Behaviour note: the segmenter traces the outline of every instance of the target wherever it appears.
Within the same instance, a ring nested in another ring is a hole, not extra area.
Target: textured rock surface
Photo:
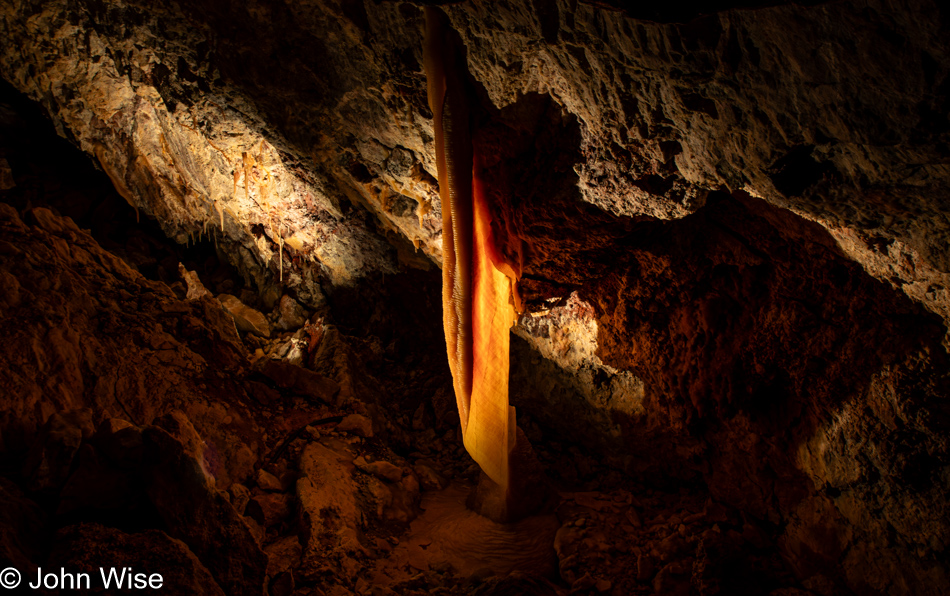
[[[105,251],[68,219],[59,218],[43,208],[29,212],[34,226],[28,226],[7,205],[0,205],[0,222],[4,235],[0,266],[18,294],[15,300],[8,297],[3,315],[12,327],[6,338],[0,381],[6,389],[2,419],[5,446],[9,453],[21,452],[32,445],[39,429],[53,413],[87,408],[94,424],[109,418],[120,418],[144,424],[174,409],[181,409],[194,422],[220,456],[221,467],[213,471],[225,489],[232,478],[245,476],[260,439],[254,440],[253,422],[245,406],[231,400],[230,392],[246,395],[231,375],[246,367],[246,356],[227,314],[213,298],[181,302],[164,284],[148,281],[113,255]],[[72,444],[73,454],[84,431],[76,424],[59,431],[51,426],[46,436],[62,436],[55,449],[37,446],[35,472],[45,474],[43,482],[55,484],[65,479],[51,476],[54,457]],[[73,442],[66,441],[69,431],[75,435]]]
[[[707,15],[683,24],[657,24],[584,3],[465,3],[447,9],[468,48],[469,69],[494,108],[509,106],[528,93],[549,94],[580,126],[576,183],[582,199],[616,213],[669,218],[695,212],[710,188],[745,189],[832,227],[851,230],[880,261],[900,265],[893,252],[910,251],[939,272],[948,269],[946,224],[929,198],[947,190],[945,91],[947,47],[944,19],[935,4],[834,3],[813,7],[785,6]],[[341,213],[341,194],[367,206],[388,225],[438,258],[438,200],[434,192],[433,150],[420,66],[421,12],[408,4],[241,4],[197,2],[180,9],[152,10],[133,2],[67,7],[18,1],[4,10],[3,76],[44,103],[63,129],[102,164],[133,203],[156,215],[179,240],[214,222],[236,246],[234,251],[279,273],[284,240],[289,255],[315,256],[335,283],[387,266],[378,243],[355,216]],[[288,255],[287,272],[304,272]]]
[[[236,327],[240,331],[254,334],[263,337],[270,337],[270,327],[267,320],[262,313],[241,303],[239,299],[234,296],[226,294],[222,294],[218,298],[219,301],[234,319]]]
[[[301,457],[300,468],[302,476],[297,483],[297,495],[302,507],[300,512],[307,535],[304,552],[351,553],[363,552],[364,547],[359,543],[358,530],[361,521],[357,498],[359,489],[350,472],[353,455],[345,450],[335,450],[320,444],[312,444],[307,447]]]
[[[131,567],[135,573],[147,573],[156,569],[162,569],[162,590],[174,594],[193,594],[197,596],[224,596],[224,592],[211,575],[185,544],[159,531],[152,530],[136,534],[128,534],[116,529],[94,524],[80,524],[61,529],[55,536],[55,546],[48,566],[62,567],[72,573],[88,573],[91,579],[91,593],[109,593],[103,589],[99,569],[107,562],[107,567],[114,565],[120,572],[122,567]]]
[[[219,584],[230,594],[259,594],[263,591],[267,559],[255,541],[250,530],[226,498],[217,492],[214,482],[180,442],[163,430],[153,427],[143,431],[143,462],[148,471],[143,475],[147,493],[169,533],[187,544],[208,568]]]
[[[525,329],[566,367],[586,360],[587,371],[597,371],[582,342],[566,342],[547,325],[582,302],[590,302],[597,322],[578,311],[563,328],[596,325],[599,368],[592,391],[571,393],[581,375],[557,376],[538,362],[520,363],[514,372],[529,407],[534,387],[551,387],[548,394],[571,415],[559,421],[554,414],[540,415],[565,434],[586,425],[600,428],[599,445],[621,459],[625,468],[656,477],[703,478],[715,496],[761,518],[785,525],[785,554],[802,577],[846,575],[852,589],[874,593],[939,593],[945,583],[944,523],[926,524],[947,515],[945,467],[947,458],[945,403],[948,395],[944,320],[855,265],[825,229],[753,197],[712,193],[701,211],[675,222],[610,226],[604,219],[586,245],[574,244],[574,233],[561,229],[557,239],[537,236],[536,246],[560,247],[555,264],[537,272],[546,278],[568,269],[578,296],[538,317]],[[635,375],[643,393],[617,392],[610,367]],[[633,408],[604,399],[633,395]]]
[[[628,453],[646,456],[632,464],[649,464],[650,442],[677,445],[660,461],[678,460],[677,473],[700,472],[716,496],[762,518],[790,522],[786,529],[789,544],[804,540],[814,552],[792,547],[788,554],[803,577],[839,568],[862,551],[880,552],[862,557],[860,573],[849,572],[849,583],[861,590],[916,593],[942,590],[943,524],[918,526],[947,515],[946,480],[945,402],[948,394],[942,320],[849,262],[821,228],[757,200],[715,196],[700,213],[667,227],[665,237],[654,237],[664,248],[652,247],[648,232],[631,262],[590,290],[600,316],[601,356],[609,365],[636,373],[646,387],[645,414],[631,417],[615,414],[631,444]],[[843,537],[839,545],[825,539],[829,534]],[[820,504],[825,514],[805,513]],[[876,563],[894,557],[902,563]]]
[[[617,416],[636,417],[645,414],[643,381],[629,372],[618,370],[603,363],[596,353],[598,346],[598,325],[593,307],[571,292],[560,305],[525,314],[515,329],[512,346],[511,399],[514,406],[528,410],[547,426],[584,437],[590,445],[614,454],[623,453],[622,429],[616,421]]]
[[[0,564],[17,568],[23,573],[33,572],[41,562],[40,554],[47,539],[46,516],[38,505],[26,498],[15,484],[4,478],[0,478],[0,529]]]
[[[344,215],[339,189],[323,175],[301,168],[300,157],[290,153],[283,136],[266,128],[263,115],[243,93],[222,82],[218,68],[207,63],[209,27],[196,26],[172,6],[165,10],[149,5],[118,4],[73,6],[18,3],[3,6],[4,77],[35,97],[46,96],[52,101],[46,105],[62,134],[66,134],[96,159],[131,205],[157,217],[168,235],[182,242],[214,231],[238,265],[261,287],[287,270],[287,283],[308,297],[319,293],[319,280],[346,284],[368,271],[392,269],[387,249],[357,214]],[[44,50],[23,52],[30,39],[45,37]]]

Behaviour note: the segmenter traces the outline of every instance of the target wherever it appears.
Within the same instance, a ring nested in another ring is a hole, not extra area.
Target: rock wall
[[[711,189],[745,190],[832,229],[854,259],[946,316],[947,224],[932,198],[946,191],[947,36],[944,14],[931,2],[838,2],[808,7],[790,5],[703,15],[684,5],[681,22],[659,23],[634,18],[637,11],[566,2],[463,3],[446,9],[467,46],[470,71],[489,111],[506,107],[528,93],[546,94],[579,123],[579,138],[547,148],[574,152],[579,198],[612,213],[668,219],[695,212]],[[320,277],[333,284],[350,283],[364,273],[393,267],[386,248],[348,204],[359,203],[378,217],[377,223],[439,261],[440,237],[433,140],[421,66],[422,11],[408,3],[237,3],[206,1],[159,9],[131,2],[91,3],[8,2],[1,22],[7,42],[0,64],[4,77],[45,105],[63,133],[93,155],[134,205],[159,217],[178,241],[215,229],[234,244],[245,268],[261,268],[298,286]],[[414,261],[407,243],[396,239],[403,261]],[[663,16],[676,21],[674,5]]]
[[[10,3],[3,6],[4,78],[45,105],[60,131],[95,158],[130,205],[159,219],[168,235],[181,243],[212,234],[225,242],[234,262],[262,287],[276,281],[298,289],[304,301],[318,293],[320,282],[346,286],[367,272],[393,270],[389,249],[358,213],[351,213],[338,185],[301,162],[301,154],[292,152],[279,130],[269,127],[264,116],[242,91],[223,82],[216,67],[205,62],[211,30],[192,21],[174,7],[159,9],[151,5]]]
[[[246,390],[236,388],[235,377],[246,373],[248,359],[232,322],[212,298],[189,302],[180,301],[164,284],[148,281],[98,244],[67,219],[59,218],[44,208],[31,211],[26,225],[11,207],[3,204],[3,316],[9,325],[0,380],[6,389],[2,420],[4,454],[9,458],[25,452],[52,414],[90,408],[90,425],[114,416],[142,425],[176,409],[187,413],[232,469],[219,470],[219,482],[226,488],[233,479],[248,475],[261,447],[260,431],[249,411],[225,397],[236,392],[246,396]],[[57,478],[34,478],[34,490],[57,487]]]

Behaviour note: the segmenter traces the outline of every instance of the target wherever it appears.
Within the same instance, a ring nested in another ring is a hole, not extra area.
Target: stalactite
[[[513,281],[504,271],[512,271],[496,246],[491,227],[491,211],[480,181],[474,174],[476,159],[472,144],[469,107],[461,53],[443,14],[435,8],[427,8],[425,62],[428,84],[429,103],[434,115],[438,169],[443,218],[443,320],[449,360],[461,422],[465,447],[487,476],[507,495],[509,484],[509,458],[515,445],[516,429],[514,410],[508,403],[509,333],[515,315],[512,294]]]

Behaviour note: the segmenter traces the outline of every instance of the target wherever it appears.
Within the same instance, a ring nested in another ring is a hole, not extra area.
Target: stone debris
[[[447,482],[445,478],[428,464],[417,462],[413,467],[414,472],[418,478],[422,489],[429,491],[436,491],[441,490],[447,486]]]
[[[222,587],[230,594],[260,594],[264,585],[267,560],[244,521],[228,501],[215,490],[198,462],[185,451],[184,445],[159,427],[149,427],[143,430],[143,478],[147,495],[164,523],[170,536],[182,540],[206,566]]]
[[[294,507],[294,495],[286,493],[263,493],[251,497],[245,509],[245,516],[252,517],[264,528],[268,529],[286,520],[292,515]]]
[[[277,492],[285,490],[280,481],[277,477],[263,469],[258,469],[256,476],[257,486],[264,490]]]
[[[267,546],[264,550],[268,557],[268,562],[267,573],[268,577],[275,578],[285,572],[289,572],[300,566],[303,549],[296,534],[279,538]]]
[[[250,499],[251,494],[249,489],[240,483],[234,483],[229,487],[228,492],[230,496],[230,502],[232,506],[238,514],[243,515],[245,514],[245,509]]]
[[[220,294],[217,299],[227,311],[234,319],[236,327],[243,333],[251,333],[260,337],[269,338],[271,333],[270,326],[265,316],[258,311],[245,305],[242,301],[233,295],[225,294]]]
[[[352,456],[347,454],[346,448],[331,449],[321,443],[311,443],[305,448],[300,461],[301,478],[297,481],[296,492],[300,507],[301,524],[305,532],[304,552],[306,556],[312,557],[329,553],[341,553],[345,556],[363,552],[364,548],[359,539],[358,532],[361,516],[357,500],[359,488],[350,471]]]
[[[337,430],[343,432],[351,432],[359,436],[368,438],[373,436],[373,427],[372,420],[365,416],[358,414],[352,414],[345,417],[337,426]]]
[[[187,287],[186,295],[186,299],[191,300],[199,299],[205,296],[213,297],[213,294],[207,290],[200,280],[196,272],[187,270],[183,263],[179,263],[178,267],[180,275],[185,282]]]
[[[367,462],[363,456],[359,456],[353,461],[354,465],[360,470],[367,473],[372,474],[381,479],[391,483],[399,482],[403,476],[403,469],[387,461],[382,461]]]
[[[83,523],[68,526],[59,530],[53,539],[55,544],[46,567],[62,568],[71,573],[87,573],[98,582],[100,570],[108,560],[107,567],[114,567],[120,570],[124,567],[132,568],[136,573],[144,572],[151,573],[160,565],[162,580],[161,591],[172,594],[187,594],[197,596],[224,596],[235,592],[223,590],[211,573],[185,544],[158,530],[130,533],[94,523]]]
[[[260,372],[272,381],[281,389],[289,390],[304,396],[327,403],[332,403],[335,397],[340,391],[340,387],[337,382],[318,373],[300,367],[287,362],[268,359],[260,367]]]
[[[308,318],[307,313],[304,309],[298,302],[288,295],[283,295],[280,300],[278,307],[279,318],[277,320],[276,326],[283,331],[300,329],[306,323]]]
[[[295,336],[286,341],[283,345],[279,345],[271,354],[271,358],[285,361],[290,364],[300,367],[305,367],[308,351],[308,342],[301,338]]]

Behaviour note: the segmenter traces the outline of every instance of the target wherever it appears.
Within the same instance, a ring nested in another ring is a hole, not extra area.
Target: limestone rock
[[[304,334],[300,331],[279,347],[272,353],[271,358],[277,360],[281,360],[287,363],[300,367],[305,367],[309,348],[307,340],[303,338]]]
[[[859,594],[901,586],[911,593],[946,593],[947,497],[947,324],[950,319],[950,219],[946,218],[948,42],[946,13],[936,1],[791,3],[703,13],[673,4],[504,0],[443,6],[465,46],[467,70],[477,88],[478,150],[486,156],[485,179],[503,195],[517,197],[514,222],[527,247],[523,290],[535,315],[522,320],[512,368],[512,398],[629,473],[706,483],[718,498],[786,529],[783,548],[802,578],[837,574]],[[13,85],[43,103],[59,131],[92,156],[127,201],[150,214],[178,241],[209,232],[273,308],[285,283],[308,306],[380,273],[441,259],[442,241],[432,127],[420,66],[423,19],[418,6],[401,2],[250,4],[246,11],[206,0],[158,7],[140,0],[54,1],[0,6],[0,71]],[[139,427],[184,402],[210,399],[208,386],[240,394],[226,379],[246,363],[233,329],[208,299],[183,303],[99,247],[68,221],[40,208],[20,216],[0,205],[0,316],[12,320],[0,368],[2,440],[22,452],[53,413],[91,406],[99,419],[122,416]],[[338,381],[341,402],[367,393],[337,330],[329,327],[310,363]],[[273,369],[278,386],[331,401],[316,379]],[[187,412],[208,442],[227,409],[202,404],[205,422]],[[679,589],[681,575],[667,565],[656,579],[661,589]],[[367,220],[366,213],[392,234],[390,246]],[[578,456],[578,475],[591,467]]]
[[[215,484],[215,476],[211,473],[209,464],[205,457],[208,447],[205,441],[199,434],[185,413],[177,409],[170,412],[153,421],[154,425],[166,431],[182,445],[186,454],[198,462],[210,483]]]
[[[78,22],[69,22],[59,7],[49,7],[48,32],[58,40],[49,50],[47,66],[39,76],[77,89],[85,116],[77,119],[62,113],[79,144],[99,162],[124,197],[133,205],[158,217],[169,236],[182,242],[211,230],[228,246],[234,262],[264,287],[272,271],[276,278],[283,272],[290,283],[298,287],[298,295],[313,294],[320,271],[328,272],[335,283],[349,283],[368,272],[394,270],[382,240],[358,217],[346,216],[340,209],[341,194],[327,174],[302,173],[287,141],[263,131],[262,112],[237,88],[225,86],[199,101],[185,101],[185,94],[199,100],[214,72],[200,66],[197,50],[204,36],[181,9],[121,4],[135,32],[119,33],[120,23],[110,21],[92,45],[75,44],[75,38],[53,34],[63,27],[94,27],[101,15],[89,13]],[[25,67],[15,42],[27,20],[27,12],[11,8],[4,14],[2,36],[10,41],[2,69],[12,80],[30,80],[7,69],[15,63]],[[120,75],[122,61],[109,56],[128,50],[135,56],[135,76]],[[143,45],[131,39],[172,33],[178,41],[170,45]],[[294,267],[293,256],[312,255],[303,269]],[[114,134],[127,134],[132,143],[125,148]],[[238,112],[224,108],[235,100],[244,107]],[[182,202],[183,192],[203,198]],[[265,206],[273,215],[262,215],[259,206]],[[94,71],[80,65],[88,61]]]
[[[197,461],[187,453],[183,445],[162,429],[150,426],[143,433],[146,466],[150,468],[146,477],[148,495],[165,524],[169,533],[187,544],[229,594],[259,594],[263,591],[267,559],[255,541],[248,527],[227,500],[217,492]]]
[[[408,523],[415,519],[419,513],[419,509],[421,498],[421,489],[420,484],[414,474],[410,473],[405,476],[398,482],[391,486],[393,496],[391,508],[386,512],[387,518],[402,523]]]
[[[243,515],[245,514],[245,509],[250,499],[250,492],[243,484],[235,483],[229,487],[228,491],[231,496],[231,502],[232,506],[238,514]]]
[[[239,331],[246,333],[250,333],[262,337],[270,337],[270,326],[265,316],[258,311],[243,304],[237,297],[227,294],[220,294],[218,299],[222,305],[233,318]]]
[[[366,437],[373,437],[373,427],[371,419],[360,414],[350,414],[343,419],[337,426],[337,430],[344,432],[351,432],[359,436]]]
[[[261,372],[281,388],[290,389],[300,394],[320,400],[327,403],[332,403],[333,399],[340,391],[340,387],[335,381],[312,371],[284,362],[269,359],[261,366]]]
[[[159,573],[162,577],[162,591],[174,594],[192,594],[196,596],[224,596],[225,592],[208,571],[184,543],[156,530],[147,530],[140,533],[131,534],[97,524],[81,524],[65,527],[57,532],[48,566],[62,567],[72,573],[89,573],[94,586],[100,584],[100,567],[120,569],[124,567],[131,567],[135,573]]]
[[[395,483],[402,479],[403,475],[403,469],[389,462],[382,460],[371,462],[367,462],[365,458],[361,456],[353,460],[353,464],[362,471],[376,476],[391,483]]]
[[[279,310],[279,318],[277,322],[278,328],[285,330],[294,330],[303,326],[307,320],[307,314],[297,301],[287,295],[281,297],[278,308]]]
[[[293,505],[294,499],[292,494],[282,493],[265,493],[258,495],[252,496],[246,507],[245,515],[255,518],[264,528],[269,528],[289,518],[293,513]]]
[[[269,472],[263,469],[258,469],[256,476],[257,486],[264,490],[278,492],[284,490],[283,486],[279,479]]]
[[[358,527],[361,514],[356,500],[359,488],[353,478],[351,462],[352,458],[318,443],[311,443],[305,448],[300,460],[301,477],[297,482],[297,499],[300,505],[301,522],[306,533],[306,540],[304,544],[305,558],[313,554],[339,550],[346,553],[361,552],[365,549],[358,539]]]
[[[907,241],[940,259],[944,225],[929,217],[930,238],[914,229],[910,209],[898,205],[899,163],[939,164],[939,130],[926,128],[928,104],[916,100],[939,85],[928,77],[923,55],[941,55],[940,16],[931,2],[860,12],[841,4],[827,10],[791,5],[702,16],[672,6],[660,23],[649,9],[560,2],[541,5],[511,0],[494,7],[463,4],[446,9],[467,48],[469,69],[496,110],[510,106],[533,93],[551,97],[580,126],[571,142],[580,159],[574,180],[584,201],[618,213],[679,218],[701,207],[705,191],[726,183],[733,191],[747,187],[772,201],[789,200],[833,227],[837,217],[849,225]],[[55,32],[67,22],[55,5],[10,12],[3,29],[12,49],[47,41],[43,53],[5,51],[4,70],[21,90],[45,99],[55,118],[102,164],[132,201],[158,215],[177,236],[199,231],[199,223],[211,221],[242,251],[280,274],[286,253],[314,248],[337,278],[380,266],[381,242],[353,219],[342,215],[333,183],[437,259],[440,251],[432,142],[421,79],[404,75],[418,69],[421,13],[386,3],[370,6],[362,18],[332,6],[291,8],[277,23],[267,11],[230,14],[213,5],[155,11],[128,1],[123,33],[101,26],[94,45],[85,46]],[[896,213],[886,229],[856,216],[864,206],[857,188],[841,204],[815,200],[811,191],[844,174],[881,189]],[[243,23],[236,31],[220,37],[221,51],[202,61],[197,53],[204,25],[224,17]],[[315,39],[329,39],[326,50],[348,59],[313,63],[274,44],[279,37],[294,39],[298,48]],[[324,132],[316,158],[324,170],[301,177],[288,157]],[[276,52],[293,82],[278,99],[266,91],[271,69],[254,68]],[[106,114],[121,114],[116,126],[138,126],[135,151],[156,158],[136,161],[106,124]],[[182,208],[175,185],[147,186],[156,180],[174,180],[176,173],[206,199],[205,208]],[[923,208],[928,189],[941,188],[941,168],[934,164],[917,173],[912,201]],[[265,115],[282,114],[288,104],[307,108],[278,121],[283,131],[264,144],[258,129]],[[827,96],[815,80],[827,80],[842,96],[845,109],[826,111]],[[123,79],[112,57],[128,50],[135,57],[133,75]],[[305,90],[318,81],[335,80],[339,86],[316,99]],[[874,96],[860,96],[857,90],[869,79],[885,86]],[[293,204],[274,220],[265,207],[280,200]],[[95,29],[95,12],[70,26]],[[306,287],[307,269],[294,271],[294,282]],[[262,226],[268,233],[256,239],[246,221]],[[239,114],[219,108],[230,101],[243,107]],[[243,47],[267,47],[272,53],[239,52]],[[374,52],[359,51],[366,39],[374,40]],[[214,67],[231,73],[231,77],[214,78]],[[386,102],[369,90],[387,88]],[[300,217],[309,199],[313,216]],[[885,25],[896,31],[892,37],[879,32]],[[164,34],[176,43],[158,43]],[[863,50],[869,59],[853,59]]]
[[[269,592],[270,596],[289,596],[294,592],[295,584],[293,577],[293,573],[289,571],[286,571],[279,574],[270,585]]]
[[[423,463],[417,463],[412,467],[419,480],[422,489],[427,491],[440,490],[446,487],[447,483],[444,477],[431,467]]]
[[[268,557],[268,562],[267,573],[268,577],[273,578],[296,567],[300,564],[303,549],[296,535],[282,537],[264,548],[265,552]]]
[[[18,292],[27,299],[4,315],[15,315],[21,323],[8,335],[0,356],[0,383],[4,388],[0,424],[7,449],[26,450],[36,443],[37,432],[52,415],[63,416],[65,411],[89,408],[91,420],[83,423],[80,435],[71,430],[70,449],[78,448],[77,438],[89,435],[93,420],[121,419],[140,426],[176,408],[185,412],[225,459],[222,463],[230,475],[239,473],[242,450],[231,431],[221,428],[226,415],[241,415],[241,409],[215,405],[240,399],[233,374],[239,374],[247,362],[230,318],[222,309],[206,299],[180,302],[164,284],[148,281],[106,250],[69,220],[40,207],[27,213],[35,225],[27,226],[6,204],[0,207],[0,222],[6,243],[16,243],[18,254],[0,253],[0,269],[23,281]],[[116,428],[103,434],[102,454],[115,462],[133,455],[135,432]],[[37,469],[43,459],[40,442],[29,466]]]
[[[211,292],[209,292],[201,282],[196,272],[187,270],[183,264],[179,262],[179,273],[186,283],[187,287],[186,299],[193,300],[206,296],[212,296]]]
[[[371,502],[374,506],[376,518],[380,520],[386,520],[388,512],[392,510],[393,502],[394,498],[393,491],[387,484],[374,477],[370,477],[366,482],[368,494]]]

